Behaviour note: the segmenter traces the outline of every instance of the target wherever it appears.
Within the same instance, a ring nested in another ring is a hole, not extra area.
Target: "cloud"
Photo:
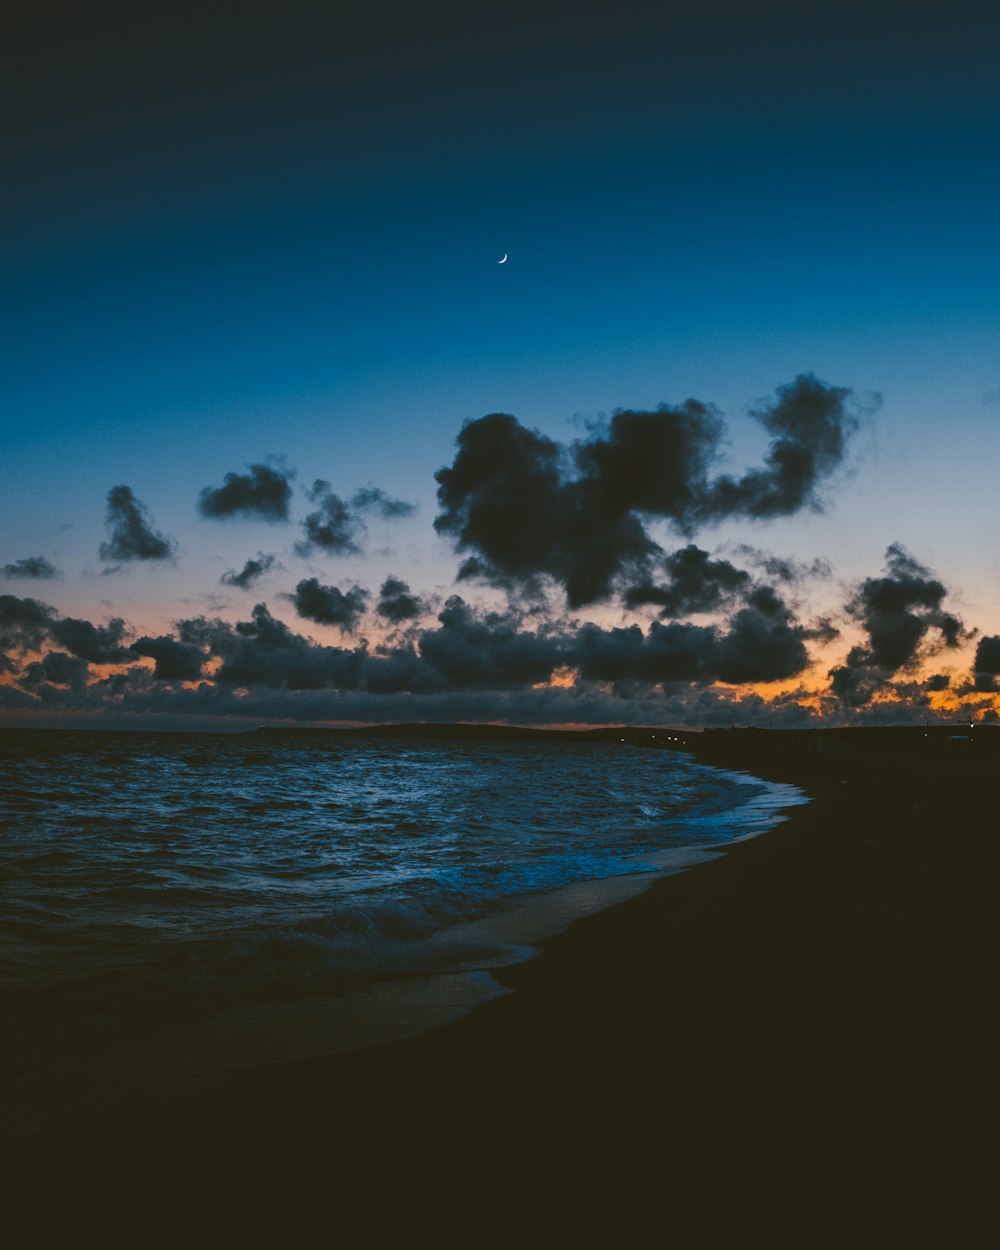
[[[518,584],[533,592],[543,574],[562,585],[573,608],[609,597],[616,580],[628,574],[639,581],[660,549],[647,533],[639,513],[672,517],[681,526],[691,509],[721,432],[721,419],[711,407],[690,401],[681,408],[662,407],[655,412],[618,411],[607,429],[568,451],[543,435],[525,429],[512,416],[497,413],[465,425],[458,438],[459,450],[452,467],[438,470],[440,513],[434,527],[456,538],[459,550],[473,552],[461,573],[503,586]]]
[[[220,654],[225,641],[231,637],[234,627],[228,623],[217,618],[200,617],[178,620],[175,624],[180,640],[198,647],[208,649]]]
[[[572,554],[568,549],[566,490],[562,469],[563,450],[547,436],[525,429],[512,415],[496,413],[465,423],[457,438],[458,452],[451,467],[442,467],[435,475],[441,512],[434,522],[435,530],[455,537],[458,550],[478,553],[464,567],[469,573],[502,585],[512,579],[525,583],[545,572],[563,581],[571,574]]]
[[[650,604],[658,606],[662,617],[677,617],[718,610],[738,595],[746,594],[751,582],[750,575],[724,560],[711,560],[707,552],[691,544],[663,558],[659,566],[669,579],[665,584],[649,581],[625,588],[624,604],[630,608]]]
[[[810,663],[805,643],[813,634],[795,621],[790,610],[770,587],[761,587],[752,592],[746,605],[733,615],[726,627],[675,622],[668,624],[653,622],[645,634],[637,625],[606,630],[589,623],[581,627],[566,662],[579,668],[582,676],[593,681],[663,683],[720,681],[729,684],[782,681],[803,671]]]
[[[55,612],[50,606],[34,599],[0,594],[0,671],[11,671],[14,667],[11,656],[37,649],[47,637]]]
[[[130,650],[138,655],[155,659],[154,677],[161,681],[195,681],[200,679],[206,656],[199,647],[165,635],[157,637],[142,637],[132,644]]]
[[[645,529],[649,519],[665,520],[681,533],[734,516],[765,520],[820,506],[819,487],[841,463],[858,418],[847,388],[831,387],[807,373],[778,389],[776,399],[751,411],[772,437],[764,465],[737,477],[708,478],[726,429],[717,408],[692,399],[677,407],[662,405],[655,411],[618,410],[609,422],[569,448],[524,427],[510,414],[495,413],[466,423],[458,436],[455,461],[437,471],[439,511],[434,528],[454,539],[458,551],[469,553],[459,577],[480,579],[497,586],[537,592],[543,577],[562,585],[572,608],[605,599],[628,577],[638,586],[649,582],[653,563],[663,552]]]
[[[101,627],[83,619],[61,616],[50,606],[33,599],[4,595],[0,599],[0,671],[13,671],[12,657],[40,649],[46,642],[54,642],[75,657],[97,664],[117,663],[129,658],[129,652],[122,642],[127,629],[121,618],[114,618]]]
[[[975,690],[982,692],[990,692],[998,690],[997,677],[1000,673],[1000,635],[988,635],[980,638],[977,648],[973,667],[974,672]]]
[[[389,576],[381,585],[375,611],[386,620],[393,624],[399,624],[419,618],[424,610],[423,602],[419,597],[411,593],[407,583],[397,578]]]
[[[298,555],[307,557],[317,550],[336,555],[360,554],[361,550],[360,540],[365,528],[361,520],[352,513],[348,505],[332,491],[331,483],[318,478],[307,495],[310,501],[318,506],[302,523],[306,537],[295,544],[295,550]]]
[[[22,579],[45,580],[54,579],[61,576],[60,572],[42,555],[22,558],[6,565],[0,571],[4,577],[11,579]]]
[[[116,617],[103,625],[57,615],[51,608],[31,600],[0,599],[0,620],[21,650],[56,643],[71,657],[98,664],[125,664],[132,656],[150,657],[156,662],[152,675],[144,665],[132,669],[131,683],[198,681],[212,660],[210,684],[229,689],[329,690],[419,696],[462,690],[484,693],[543,690],[556,673],[576,673],[577,685],[606,684],[619,697],[645,698],[656,688],[777,681],[801,672],[809,662],[804,644],[811,636],[771,587],[754,587],[724,625],[655,622],[648,628],[603,629],[519,612],[478,610],[456,595],[449,598],[431,625],[412,629],[404,641],[390,639],[372,648],[364,639],[352,647],[325,646],[297,633],[258,602],[249,619],[235,624],[199,617],[176,622],[176,635],[142,636],[127,646],[125,623]],[[299,582],[290,598],[304,618],[354,631],[371,595],[357,585],[344,592],[310,577]],[[401,579],[390,578],[383,584],[379,602],[407,621],[422,607]],[[120,700],[123,683],[110,681],[114,675],[87,685],[87,701]],[[43,679],[51,686],[52,679],[39,670],[32,689]]]
[[[793,614],[771,587],[760,587],[751,594],[748,605],[737,612],[730,621],[728,630],[719,639],[715,655],[714,666],[717,679],[728,684],[763,683],[784,680],[800,673],[808,666],[809,658],[804,642],[812,633],[794,621]]]
[[[653,621],[645,635],[638,625],[605,629],[591,623],[582,626],[575,640],[571,662],[585,680],[612,683],[621,690],[626,682],[650,685],[678,682],[700,682],[709,680],[711,666],[710,657],[717,641],[717,632],[714,627],[680,623],[663,624]]]
[[[173,560],[177,543],[154,530],[142,503],[136,499],[130,487],[120,484],[112,488],[108,493],[106,524],[110,538],[100,546],[100,558],[107,562],[117,562],[161,560]]]
[[[825,559],[817,558],[804,562],[788,557],[780,557],[747,544],[741,543],[734,547],[736,554],[760,567],[769,577],[791,585],[796,585],[811,579],[829,579],[832,575],[831,567]]]
[[[177,623],[180,640],[223,659],[213,679],[225,687],[314,690],[366,691],[370,694],[423,694],[457,688],[489,691],[528,687],[547,680],[564,659],[565,640],[523,630],[513,614],[477,613],[457,595],[447,602],[434,626],[421,631],[412,642],[371,649],[363,642],[351,648],[325,646],[301,636],[273,617],[263,603],[255,605],[250,620],[233,625],[201,618]],[[297,597],[313,615],[310,619],[360,611],[364,602],[310,579],[297,588]]]
[[[816,695],[794,690],[766,700],[741,686],[789,680],[809,667],[806,644],[819,633],[799,622],[774,587],[755,585],[744,592],[726,620],[708,624],[672,620],[615,628],[548,618],[543,612],[477,610],[458,595],[449,598],[433,623],[377,645],[326,646],[296,632],[258,603],[248,618],[234,624],[204,616],[176,622],[176,633],[125,641],[127,627],[118,618],[101,625],[60,615],[39,601],[0,595],[0,638],[5,648],[2,706],[18,714],[34,707],[67,714],[182,716],[282,717],[294,720],[511,719],[528,723],[756,723],[803,724],[849,718],[904,720],[938,715],[928,704],[932,694],[948,687],[947,675],[893,682],[882,668],[867,676],[895,701],[849,705],[830,694],[818,714],[807,705]],[[881,602],[875,582],[904,583],[899,602],[947,639],[959,636],[940,603],[941,588],[901,549],[889,549],[889,577],[863,582],[855,594],[859,605]],[[362,609],[367,596],[359,587],[343,593],[309,578],[297,588],[308,611],[338,620]],[[1000,637],[982,641],[976,660],[983,681],[1000,669]],[[114,663],[121,668],[140,655],[155,660],[155,669],[136,662],[123,671],[95,675],[88,665]],[[389,579],[389,594],[409,594],[400,579]],[[34,650],[42,656],[25,665],[22,658]],[[886,639],[873,627],[881,656]],[[571,687],[548,683],[573,676]]]
[[[308,557],[318,550],[333,555],[360,554],[367,531],[362,513],[375,513],[387,521],[412,515],[416,510],[416,505],[390,497],[385,491],[370,484],[356,491],[349,503],[336,494],[328,481],[317,479],[306,495],[317,508],[302,521],[305,538],[295,544],[296,555]]]
[[[273,555],[259,552],[255,558],[249,558],[239,572],[231,570],[223,574],[220,579],[221,583],[247,590],[262,576],[276,565],[276,560]]]
[[[287,521],[291,496],[291,471],[265,464],[249,464],[249,474],[226,473],[223,486],[216,488],[203,487],[198,500],[198,509],[206,518],[230,518],[238,515],[272,522]]]
[[[290,690],[314,690],[332,686],[347,689],[357,689],[367,653],[364,647],[349,650],[318,645],[293,632],[282,622],[272,617],[265,604],[256,604],[252,611],[251,620],[229,628],[220,622],[199,631],[212,644],[214,653],[223,657],[223,663],[215,674],[215,680],[223,685],[252,688],[256,686],[286,688]]]
[[[318,623],[338,626],[350,633],[354,632],[360,618],[364,613],[369,593],[356,585],[344,593],[334,586],[324,586],[314,577],[299,582],[292,597],[296,610],[300,616]]]
[[[74,655],[98,664],[114,664],[129,659],[129,650],[122,644],[126,629],[124,621],[115,617],[104,626],[97,626],[86,620],[77,618],[61,617],[52,620],[49,630],[50,638]]]
[[[39,661],[28,665],[21,679],[24,684],[30,687],[38,687],[44,683],[65,686],[75,691],[82,689],[86,684],[90,671],[88,662],[82,658],[71,656],[64,652],[50,651]]]
[[[520,629],[517,617],[509,613],[489,613],[479,616],[460,596],[451,596],[438,616],[439,627],[421,632],[417,638],[422,663],[430,667],[445,685],[452,687],[498,689],[521,687],[547,681],[555,669],[565,662],[566,649],[563,639]]]
[[[762,469],[752,469],[737,480],[727,474],[715,480],[706,491],[697,511],[706,519],[740,516],[762,519],[791,515],[806,507],[822,510],[817,488],[842,463],[850,436],[859,426],[858,415],[850,409],[851,389],[828,386],[809,373],[777,389],[776,401],[764,402],[750,412],[773,438]]]
[[[360,511],[375,511],[385,520],[399,519],[411,516],[416,512],[416,504],[393,498],[381,489],[370,484],[356,491],[351,500],[351,506]]]
[[[901,546],[895,543],[886,550],[886,576],[866,579],[857,587],[847,606],[847,613],[863,626],[868,636],[868,644],[852,647],[844,664],[831,670],[829,676],[834,694],[846,704],[857,707],[868,703],[875,694],[886,687],[891,677],[901,669],[909,669],[917,662],[926,638],[934,630],[942,646],[954,649],[968,637],[959,618],[944,610],[942,604],[947,592],[945,586]]]

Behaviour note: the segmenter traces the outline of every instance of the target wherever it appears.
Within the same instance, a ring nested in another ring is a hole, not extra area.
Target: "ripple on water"
[[[600,744],[417,742],[281,743],[263,752],[252,736],[28,734],[2,757],[6,785],[0,793],[0,850],[6,882],[0,901],[0,948],[13,979],[52,1028],[76,1029],[97,1010],[150,1019],[161,1012],[212,1012],[214,1004],[328,993],[331,987],[423,972],[449,961],[483,959],[483,952],[440,940],[462,923],[494,915],[526,895],[654,868],[656,855],[672,848],[721,845],[774,819],[763,799],[776,791],[763,782],[703,768],[676,754]]]

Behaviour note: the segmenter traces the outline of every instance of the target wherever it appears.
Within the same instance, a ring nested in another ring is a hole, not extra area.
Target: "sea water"
[[[142,1055],[141,1071],[193,1069],[336,1049],[425,1026],[499,990],[480,970],[529,955],[532,942],[579,912],[606,905],[654,873],[677,869],[776,823],[778,809],[802,799],[795,789],[703,766],[678,752],[595,742],[503,742],[279,734],[154,734],[53,731],[0,731],[0,951],[8,1072],[103,1063],[106,1072]],[[372,1018],[364,1028],[349,1020],[366,1006]],[[557,921],[542,903],[562,899]]]

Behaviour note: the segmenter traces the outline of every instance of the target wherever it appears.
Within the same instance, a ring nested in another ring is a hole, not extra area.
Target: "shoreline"
[[[709,771],[735,783],[755,782],[762,793],[737,798],[729,808],[693,818],[688,825],[728,826],[733,830],[727,841],[704,841],[635,854],[635,869],[512,897],[498,911],[445,926],[433,940],[437,963],[424,972],[392,976],[321,997],[262,1004],[238,1004],[222,1008],[197,1024],[166,1020],[156,1029],[43,1063],[28,1063],[17,1074],[14,1097],[5,1096],[7,1121],[0,1142],[16,1149],[18,1140],[43,1139],[67,1117],[66,1106],[99,1106],[109,1121],[124,1115],[162,1118],[173,1088],[178,1103],[201,1098],[210,1087],[265,1069],[393,1044],[445,1028],[488,1002],[512,992],[505,982],[505,971],[537,957],[544,945],[580,920],[639,896],[660,880],[723,856],[738,842],[761,835],[786,819],[784,813],[809,800],[800,789],[710,764]]]
[[[638,896],[574,923],[530,961],[496,970],[509,992],[442,1028],[387,1045],[256,1069],[203,1092],[159,1141],[108,1121],[89,1125],[90,1160],[67,1146],[58,1209],[49,1204],[45,1218],[68,1239],[83,1218],[102,1244],[135,1244],[139,1227],[173,1245],[184,1227],[189,1245],[238,1234],[248,1244],[299,1243],[321,1227],[356,1229],[367,1220],[398,1233],[444,1212],[464,1233],[502,1198],[498,1227],[554,1227],[582,1234],[609,1218],[627,1238],[630,1216],[668,1203],[670,1220],[712,1228],[726,1217],[720,1185],[732,1209],[730,1230],[766,1218],[771,1229],[799,1220],[799,1244],[809,1244],[841,1217],[857,1222],[861,1201],[873,1205],[882,1237],[947,1216],[950,1235],[973,1216],[988,1157],[978,1152],[979,1134],[995,1117],[993,990],[1000,952],[993,894],[999,866],[992,816],[997,767],[989,757],[801,755],[774,737],[766,755],[737,740],[699,744],[695,760],[802,787],[812,799],[763,835],[733,844],[717,859],[655,882]],[[19,1192],[52,1185],[34,1160],[22,1159]]]
[[[231,1074],[265,1065],[324,1056],[399,1040],[447,1025],[492,998],[509,992],[494,972],[537,956],[540,944],[582,918],[641,894],[657,880],[723,854],[734,842],[758,835],[781,820],[784,808],[806,800],[798,790],[729,769],[709,766],[727,806],[680,815],[663,829],[665,845],[610,860],[606,875],[574,880],[509,896],[500,904],[446,925],[420,938],[421,966],[370,974],[357,983],[274,1001],[221,1003],[194,1022],[180,1015],[143,1030],[29,1058],[26,1052],[24,1096],[14,1099],[13,1117],[40,1132],[59,1106],[49,1093],[55,1079],[76,1086],[74,1097],[89,1098],[94,1091],[127,1081],[137,1091],[144,1082],[184,1081]],[[669,795],[674,775],[672,755],[654,757],[654,764],[665,763],[663,786]],[[687,754],[681,780],[699,777]],[[759,793],[726,795],[728,786],[746,788],[747,782]],[[41,1111],[32,1125],[32,1089],[37,1090]],[[630,751],[616,765],[624,771],[630,768]],[[645,768],[652,785],[660,770]]]

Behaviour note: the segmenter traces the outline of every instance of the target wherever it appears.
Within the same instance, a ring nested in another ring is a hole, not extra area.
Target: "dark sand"
[[[16,1192],[7,1211],[31,1209],[11,1245],[386,1245],[411,1240],[442,1244],[722,1244],[750,1240],[801,1246],[907,1244],[916,1237],[950,1247],[992,1242],[997,1107],[998,834],[995,754],[943,747],[825,754],[734,737],[699,744],[698,758],[801,786],[815,799],[776,830],[735,847],[722,858],[656,884],[643,896],[576,923],[532,961],[497,974],[514,991],[445,1028],[394,1045],[256,1070],[207,1089],[171,1128],[95,1120],[82,1140],[24,1148],[6,1170]]]

